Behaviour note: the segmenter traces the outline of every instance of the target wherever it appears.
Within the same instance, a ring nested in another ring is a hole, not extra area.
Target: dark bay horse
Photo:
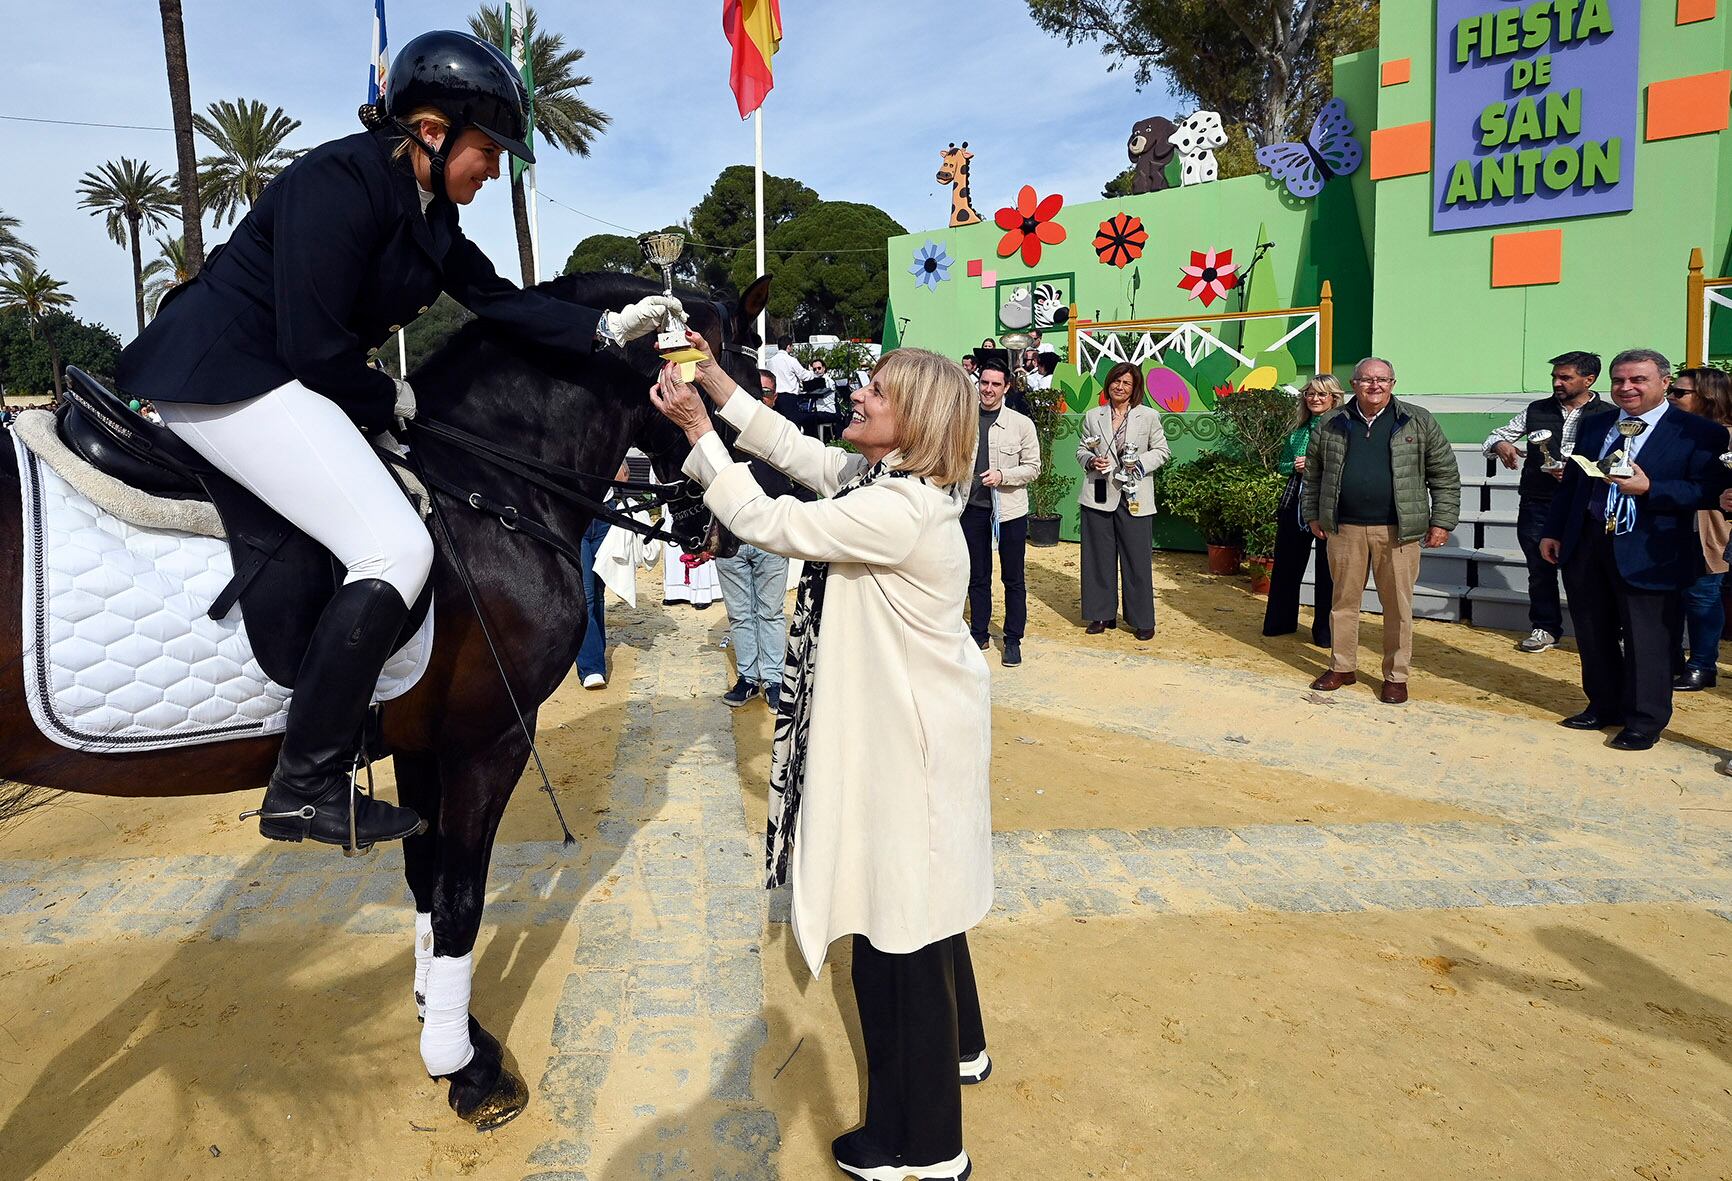
[[[570,673],[584,628],[586,604],[581,574],[551,548],[449,497],[442,502],[451,544],[435,529],[435,644],[429,667],[415,690],[383,707],[383,741],[393,757],[400,801],[428,821],[427,831],[404,842],[405,873],[418,913],[431,913],[435,955],[457,957],[471,953],[479,932],[493,839],[508,799],[530,756],[530,743],[510,702],[513,694],[533,731],[535,711]],[[660,360],[644,342],[582,358],[542,351],[475,320],[410,375],[422,416],[570,471],[610,478],[633,443],[651,456],[661,479],[676,479],[687,449],[683,436],[655,411],[646,397]],[[257,789],[264,785],[276,760],[276,739],[248,739],[175,750],[124,755],[83,753],[52,744],[38,732],[29,714],[22,674],[20,477],[9,445],[0,459],[0,779],[83,794],[160,797]],[[415,444],[428,473],[519,509],[575,546],[591,520],[587,512],[447,443],[421,435]],[[499,1043],[471,1017],[472,1061],[448,1078],[451,1108],[479,1127],[495,1127],[522,1111],[528,1091],[504,1062]],[[768,278],[759,278],[735,307],[684,291],[689,321],[738,381],[755,389],[750,359],[730,346],[745,337],[768,297]],[[652,282],[625,275],[579,275],[550,280],[541,289],[578,304],[615,309],[659,289]],[[453,559],[453,547],[463,558],[509,681],[509,695]]]

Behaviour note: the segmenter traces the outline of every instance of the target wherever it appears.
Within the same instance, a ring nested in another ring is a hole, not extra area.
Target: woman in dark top
[[[347,570],[346,582],[323,613],[296,679],[283,746],[260,810],[260,832],[270,839],[350,844],[350,767],[379,672],[430,572],[432,539],[363,436],[414,412],[408,384],[367,365],[367,352],[446,292],[476,314],[541,345],[581,353],[650,332],[673,301],[657,297],[612,313],[589,310],[508,283],[461,231],[457,214],[499,170],[504,152],[529,160],[527,92],[499,50],[467,34],[439,30],[419,36],[400,49],[388,73],[386,99],[361,109],[369,130],[316,147],[282,172],[197,276],[164,301],[158,316],[121,355],[116,379],[127,396],[153,400],[167,427],[212,464],[331,551]],[[355,845],[406,837],[422,826],[414,812],[357,793],[353,804]]]
[[[1317,546],[1313,607],[1312,643],[1325,649],[1331,644],[1330,606],[1333,588],[1327,561],[1326,541],[1314,536],[1301,515],[1305,456],[1314,420],[1339,406],[1345,394],[1335,376],[1326,374],[1309,380],[1301,391],[1295,419],[1278,466],[1289,478],[1279,504],[1274,565],[1262,634],[1268,637],[1296,633],[1303,575],[1313,543]]]

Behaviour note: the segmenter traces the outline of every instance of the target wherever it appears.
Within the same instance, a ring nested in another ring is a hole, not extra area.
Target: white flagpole
[[[398,333],[398,347],[400,367],[398,375],[405,380],[407,376],[406,343],[406,330],[400,329]]]
[[[755,172],[754,176],[756,276],[765,275],[764,204],[763,130],[763,105],[762,100],[755,112]],[[766,342],[766,312],[761,311],[758,318],[757,329],[760,340]]]
[[[532,164],[526,167],[524,175],[528,222],[532,257],[532,269],[535,281],[539,282],[542,268],[539,244],[538,197],[536,178],[536,166]]]

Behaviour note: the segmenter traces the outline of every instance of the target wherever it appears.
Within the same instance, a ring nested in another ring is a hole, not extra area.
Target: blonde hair
[[[442,132],[449,133],[451,124],[447,116],[436,108],[429,106],[425,106],[414,110],[403,123],[419,134],[420,123],[431,122],[438,126]],[[405,136],[392,152],[392,161],[398,161],[413,151],[420,151],[419,145],[411,138]]]
[[[897,417],[901,437],[891,466],[942,486],[956,486],[972,478],[978,440],[979,394],[960,364],[932,351],[903,347],[883,356],[871,372]]]
[[[1329,396],[1331,400],[1330,410],[1342,405],[1346,393],[1334,374],[1321,374],[1314,377],[1305,383],[1300,392],[1294,425],[1295,429],[1306,425],[1314,416],[1305,400],[1306,396],[1313,392],[1321,391]]]

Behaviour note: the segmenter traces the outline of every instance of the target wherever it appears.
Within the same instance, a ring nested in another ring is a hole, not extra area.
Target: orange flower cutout
[[[1024,264],[1032,268],[1040,263],[1042,243],[1055,245],[1066,240],[1067,233],[1063,226],[1052,220],[1063,206],[1063,197],[1056,193],[1037,201],[1035,188],[1024,184],[1019,193],[1016,206],[1000,208],[995,215],[995,223],[1006,232],[998,247],[998,255],[1006,258],[1020,250]]]

